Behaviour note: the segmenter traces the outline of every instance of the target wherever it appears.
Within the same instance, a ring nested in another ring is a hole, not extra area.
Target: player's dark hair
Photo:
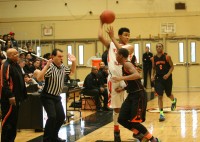
[[[122,32],[126,32],[130,33],[130,30],[128,28],[124,27],[120,28],[118,31],[118,35],[122,35],[124,33]]]
[[[118,54],[123,56],[124,58],[128,58],[129,54],[129,51],[125,48],[121,48],[118,50]]]

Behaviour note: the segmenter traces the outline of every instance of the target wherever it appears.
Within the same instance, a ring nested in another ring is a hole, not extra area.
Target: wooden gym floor
[[[200,118],[199,113],[200,109],[200,105],[199,101],[200,99],[200,95],[199,91],[178,92],[174,91],[174,96],[178,99],[176,111],[172,112],[170,110],[171,103],[169,99],[164,95],[164,104],[165,108],[164,108],[166,120],[163,122],[158,122],[159,114],[157,108],[157,97],[154,97],[153,93],[148,92],[148,98],[149,98],[147,110],[146,121],[143,123],[152,134],[156,137],[160,138],[162,142],[181,142],[185,141],[194,142],[200,142],[200,130],[199,126]],[[66,123],[61,129],[59,133],[59,136],[67,140],[67,142],[113,142],[113,132],[112,111],[108,112],[100,112],[96,113],[95,111],[86,111],[82,110],[82,118],[79,117],[79,112],[70,112],[74,113],[74,117],[70,119],[70,123]],[[34,132],[34,130],[21,130],[17,135],[15,142],[27,142],[25,141],[34,142],[42,142],[42,136],[43,132]],[[130,131],[120,126],[122,142],[135,142]]]

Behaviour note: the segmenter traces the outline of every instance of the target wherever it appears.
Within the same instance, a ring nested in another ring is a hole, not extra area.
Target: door
[[[166,41],[166,45],[164,48],[166,47],[165,51],[170,55],[174,64],[173,79],[173,86],[174,90],[181,91],[197,90],[200,89],[200,83],[197,78],[200,77],[200,75],[198,75],[198,72],[200,68],[200,43],[199,44],[200,41],[192,39],[183,38],[181,39],[167,39]]]
[[[197,39],[188,39],[188,51],[189,49],[188,56],[188,85],[190,90],[200,90],[200,80],[199,82],[200,74],[199,75],[200,67],[200,41]]]
[[[134,54],[136,57],[136,63],[138,64],[142,64],[142,56],[141,56],[143,51],[142,48],[143,48],[142,45],[142,40],[132,40],[134,41],[130,41],[129,45],[130,44],[134,46]]]
[[[80,81],[84,81],[85,77],[91,72],[92,60],[90,60],[96,56],[97,49],[96,44],[96,42],[95,41],[91,41],[87,40],[89,41],[85,41],[79,42],[78,40],[75,44],[75,48],[77,60],[77,65],[78,65],[77,69],[77,73],[76,78],[82,80]]]

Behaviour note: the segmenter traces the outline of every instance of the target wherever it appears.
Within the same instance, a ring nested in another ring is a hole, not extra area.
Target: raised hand
[[[76,61],[76,57],[73,55],[69,53],[68,54],[68,60],[72,62],[75,61]]]
[[[112,26],[109,26],[106,31],[111,39],[114,38],[114,31]]]

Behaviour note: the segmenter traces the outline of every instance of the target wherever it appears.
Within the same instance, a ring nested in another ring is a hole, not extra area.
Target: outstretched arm
[[[70,54],[68,54],[68,60],[72,62],[70,75],[74,74],[76,69],[76,57],[74,55]]]
[[[133,64],[129,62],[126,62],[124,65],[125,70],[126,70],[131,74],[127,76],[117,77],[112,77],[112,81],[113,80],[117,82],[123,80],[134,80],[141,79],[141,77],[139,73],[135,68]]]
[[[109,49],[110,45],[110,42],[106,39],[104,38],[103,33],[103,24],[100,19],[100,25],[98,33],[98,37],[99,39],[106,48]]]
[[[52,62],[52,59],[50,59],[50,61],[49,59],[47,63],[42,70],[37,73],[36,78],[38,81],[43,81],[44,80],[44,76],[49,67]]]

